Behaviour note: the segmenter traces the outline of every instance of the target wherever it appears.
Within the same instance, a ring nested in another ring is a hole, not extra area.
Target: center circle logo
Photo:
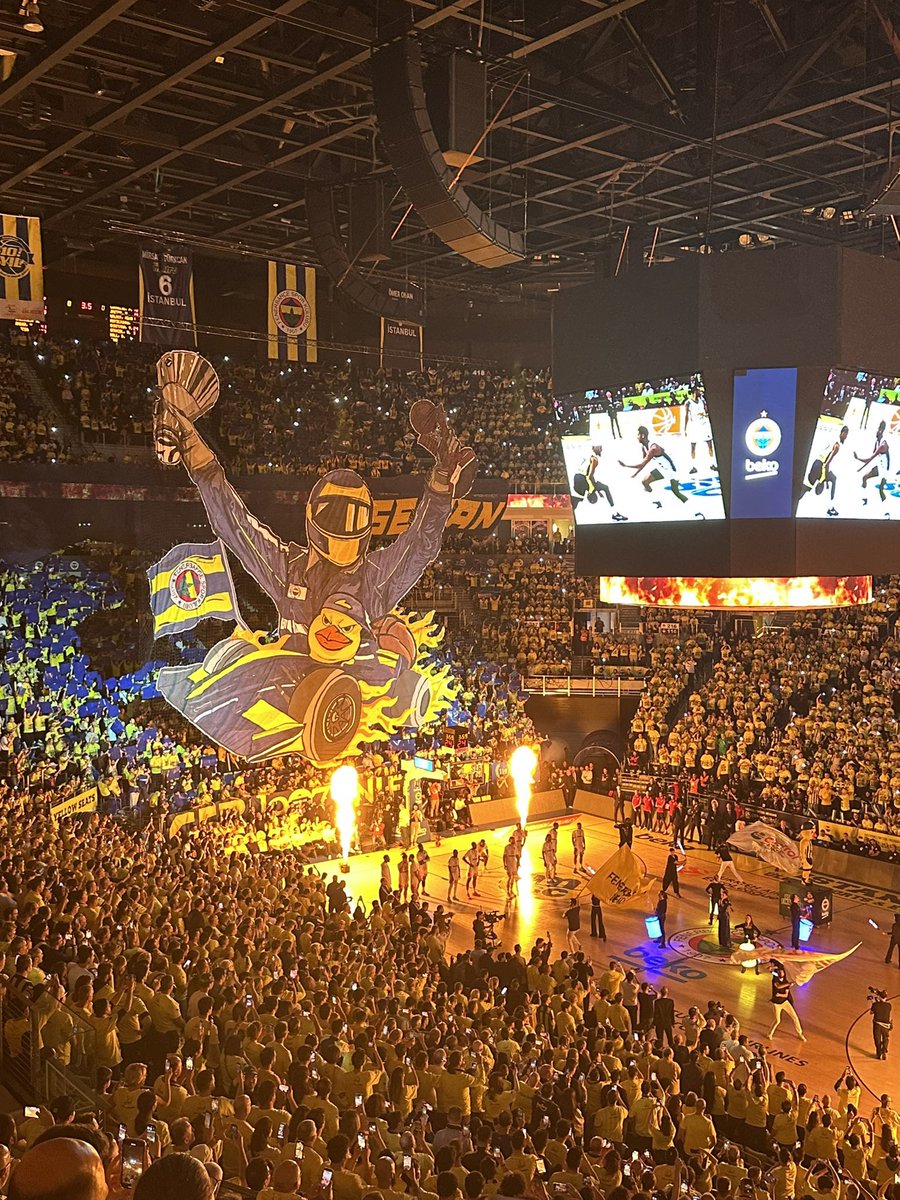
[[[0,240],[0,274],[8,278],[18,278],[25,275],[34,262],[34,255],[26,242],[14,235],[1,235]]]
[[[671,408],[658,408],[652,413],[651,422],[654,434],[662,434],[678,432],[678,415],[677,411]]]
[[[745,443],[748,451],[758,457],[771,456],[777,451],[781,443],[782,435],[780,427],[777,422],[763,412],[759,417],[748,425],[745,434]]]
[[[289,336],[298,336],[307,330],[312,318],[312,309],[305,296],[293,289],[287,289],[278,293],[272,302],[272,314],[274,322],[280,331]]]
[[[732,951],[718,945],[716,922],[711,926],[706,926],[681,930],[674,932],[668,940],[669,946],[684,957],[711,963],[727,963],[733,951],[739,947],[741,935],[737,930],[733,931],[732,939],[733,943]],[[760,937],[755,944],[763,951],[775,951],[783,949],[782,943],[766,937]],[[767,957],[763,952],[761,958]]]
[[[191,560],[183,560],[172,572],[169,585],[169,592],[173,604],[180,609],[187,611],[195,610],[201,605],[207,594],[207,583],[205,575],[197,563]]]

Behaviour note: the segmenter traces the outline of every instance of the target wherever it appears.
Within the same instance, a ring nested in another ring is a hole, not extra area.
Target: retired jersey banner
[[[286,361],[317,362],[316,272],[314,268],[274,261],[268,261],[268,358]]]
[[[0,319],[30,321],[41,321],[44,317],[43,270],[40,221],[38,217],[7,215],[2,215],[2,234],[0,238]]]
[[[380,354],[380,367],[388,369],[423,370],[423,331],[421,325],[382,316],[381,321]]]
[[[210,544],[184,544],[175,547],[147,572],[150,589],[151,608],[154,620],[154,637],[175,634],[194,627],[201,620],[209,618],[240,621],[233,584],[224,549],[219,540]]]
[[[196,325],[191,251],[182,246],[158,242],[142,245],[140,255],[139,339],[143,342],[185,349],[195,348],[196,344]]]
[[[425,292],[419,285],[408,282],[397,282],[393,280],[381,280],[380,285],[386,301],[393,305],[393,311],[397,319],[410,323],[419,324],[423,322],[425,310]]]

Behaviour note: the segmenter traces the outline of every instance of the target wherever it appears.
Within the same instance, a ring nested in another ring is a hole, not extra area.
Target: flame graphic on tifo
[[[872,603],[872,576],[823,577],[809,576],[776,578],[756,577],[715,578],[711,577],[600,577],[598,581],[599,600],[604,603],[660,606],[678,608],[797,609],[820,607],[843,607]]]

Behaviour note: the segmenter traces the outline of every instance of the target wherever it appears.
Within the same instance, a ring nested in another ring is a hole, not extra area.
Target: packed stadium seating
[[[15,349],[0,347],[0,461],[53,462],[62,461],[67,455],[66,449],[44,414],[35,411],[30,389]]]
[[[140,1150],[148,1195],[172,1195],[165,1165],[185,1149],[223,1196],[318,1200],[545,1198],[544,1182],[562,1200],[786,1199],[876,1194],[897,1174],[900,1116],[886,1100],[864,1118],[859,1085],[847,1074],[835,1083],[836,1105],[786,1081],[719,1003],[686,1013],[665,1045],[655,994],[614,962],[601,971],[581,950],[563,957],[543,938],[520,954],[447,953],[451,906],[429,881],[427,848],[387,874],[380,904],[364,909],[311,865],[337,848],[325,794],[329,773],[298,761],[240,768],[205,742],[158,700],[153,671],[164,659],[204,656],[204,629],[166,646],[152,643],[146,615],[146,552],[91,544],[0,573],[0,689],[6,717],[0,743],[0,942],[5,953],[4,1068],[9,1078],[28,1079],[35,1060],[58,1071],[55,1098],[35,1116],[0,1118],[0,1144],[19,1157],[33,1144],[75,1129],[72,1093]],[[400,814],[401,759],[453,745],[460,767],[497,763],[537,734],[525,713],[524,677],[587,671],[646,676],[629,738],[622,810],[633,813],[638,832],[714,845],[758,809],[789,819],[836,818],[845,830],[831,844],[868,856],[897,856],[865,835],[900,831],[900,688],[896,679],[898,579],[882,581],[873,607],[796,617],[750,639],[728,616],[645,613],[635,628],[573,635],[573,612],[593,595],[590,582],[575,577],[571,545],[532,534],[507,541],[451,534],[410,601],[442,610],[448,628],[442,650],[459,690],[441,726],[370,747],[361,759],[360,845],[379,848],[411,840]],[[515,479],[521,459],[537,479],[557,470],[549,438],[509,439],[517,418],[530,429],[547,399],[544,380],[448,373],[438,381],[220,363],[224,387],[245,399],[240,411],[222,404],[214,432],[235,472],[353,465],[377,475],[418,467],[403,415],[420,388],[442,389],[458,421],[487,418],[488,470]],[[89,442],[146,442],[149,355],[138,347],[45,344],[44,379]],[[6,459],[54,457],[46,428],[30,418],[18,346],[7,354]],[[477,825],[478,801],[509,789],[486,768],[461,789],[437,789],[420,818],[437,834]],[[89,817],[50,816],[51,808],[97,787],[100,809]],[[93,1125],[84,1130],[116,1177],[116,1140]],[[546,762],[538,784],[560,784],[570,767]]]
[[[495,369],[450,367],[410,373],[384,372],[347,363],[327,366],[240,361],[233,355],[215,357],[223,395],[209,427],[230,469],[239,474],[310,471],[321,473],[339,466],[352,467],[373,476],[404,474],[416,469],[418,454],[405,417],[412,402],[423,395],[442,399],[462,438],[477,441],[484,475],[538,486],[561,482],[563,475],[553,422],[548,375],[529,372],[514,374]],[[149,446],[156,349],[138,343],[42,339],[22,345],[20,353],[33,361],[47,389],[94,455],[102,456],[102,446]],[[38,448],[16,456],[31,459],[42,457]]]

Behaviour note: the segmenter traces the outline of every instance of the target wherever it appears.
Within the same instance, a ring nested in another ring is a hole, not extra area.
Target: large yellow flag
[[[586,886],[588,890],[606,903],[619,906],[626,906],[640,899],[653,884],[654,880],[645,873],[642,863],[628,846],[621,846],[593,875]]]

